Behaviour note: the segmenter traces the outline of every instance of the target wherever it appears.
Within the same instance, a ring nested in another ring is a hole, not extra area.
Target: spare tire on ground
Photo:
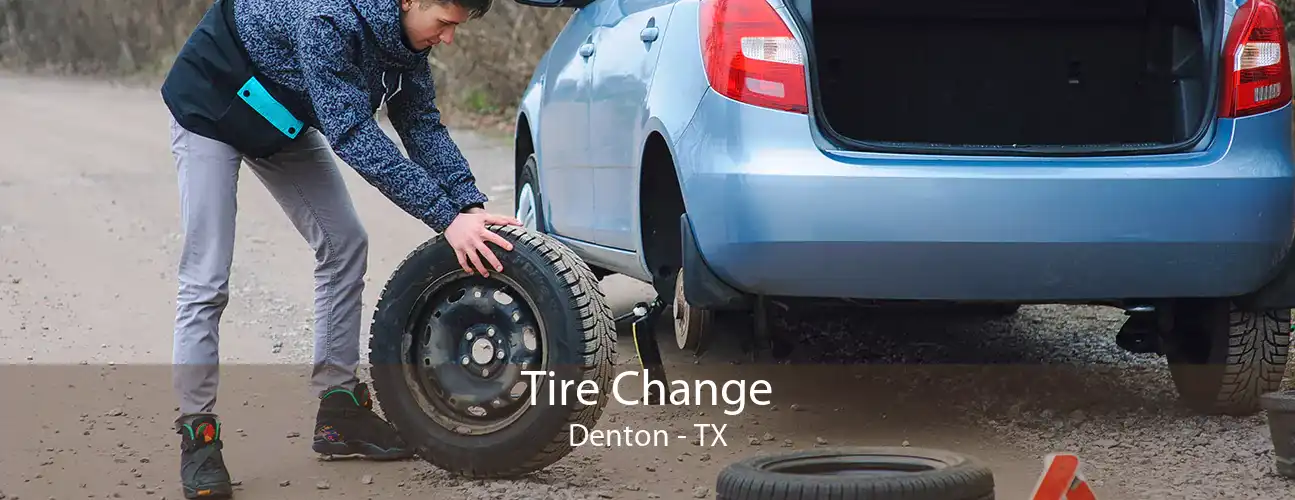
[[[858,447],[854,448],[829,448],[770,454],[748,458],[729,465],[717,477],[716,497],[721,500],[812,499],[925,500],[993,500],[995,486],[992,471],[973,457],[943,450],[907,447]]]
[[[489,244],[503,265],[503,272],[491,272],[488,277],[463,272],[449,243],[439,234],[413,251],[395,270],[378,300],[371,327],[370,357],[375,399],[384,414],[421,458],[444,470],[474,478],[515,477],[543,469],[570,453],[570,425],[596,426],[609,392],[599,389],[596,404],[583,406],[574,388],[582,381],[593,381],[601,389],[609,385],[614,367],[616,335],[611,312],[592,272],[571,250],[550,237],[515,226],[491,227],[515,246],[510,252]],[[565,394],[552,394],[568,381],[572,382]],[[534,369],[552,376],[533,376],[522,373]]]

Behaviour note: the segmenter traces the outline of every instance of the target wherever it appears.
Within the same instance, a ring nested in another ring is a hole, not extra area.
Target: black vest
[[[163,100],[181,126],[196,134],[229,144],[244,154],[256,158],[266,158],[280,150],[310,127],[319,127],[311,118],[309,99],[266,78],[254,66],[237,32],[234,16],[234,0],[216,0],[203,17],[177,56],[161,88]]]

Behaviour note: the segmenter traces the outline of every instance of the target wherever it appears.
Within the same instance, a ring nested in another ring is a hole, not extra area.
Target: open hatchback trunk
[[[791,0],[811,40],[808,46],[815,107],[825,131],[838,140],[861,149],[932,150],[1040,153],[1163,152],[1197,142],[1217,114],[1220,50],[1225,32],[1220,16],[1222,0],[932,0],[908,2],[845,0]]]

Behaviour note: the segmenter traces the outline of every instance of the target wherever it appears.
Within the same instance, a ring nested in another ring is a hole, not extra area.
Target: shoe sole
[[[187,486],[183,488],[184,495],[186,499],[216,499],[231,498],[233,494],[232,484],[221,484],[200,488],[191,488]]]
[[[312,450],[322,455],[334,457],[358,457],[373,460],[397,460],[411,458],[414,454],[411,450],[399,449],[387,449],[381,448],[371,443],[363,442],[333,442],[317,440],[312,445]]]

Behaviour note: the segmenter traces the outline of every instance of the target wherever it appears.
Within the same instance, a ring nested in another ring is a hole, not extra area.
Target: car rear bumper
[[[1191,153],[1146,157],[1050,159],[945,157],[827,153],[817,147],[807,117],[753,108],[709,93],[675,146],[696,252],[716,277],[741,292],[780,296],[895,299],[1044,301],[1239,295],[1256,290],[1277,273],[1295,234],[1295,185],[1291,146],[1291,107],[1247,119],[1219,121],[1210,148]]]

